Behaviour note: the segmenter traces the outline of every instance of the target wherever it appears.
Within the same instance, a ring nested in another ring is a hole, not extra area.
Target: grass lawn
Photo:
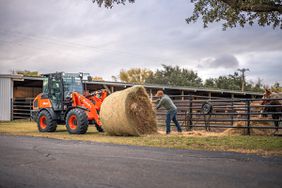
[[[89,141],[109,143],[144,146],[159,147],[185,149],[219,151],[231,151],[245,153],[253,153],[265,156],[282,156],[282,137],[260,136],[227,136],[215,133],[199,134],[193,134],[187,133],[179,134],[175,133],[168,136],[161,134],[150,135],[138,137],[133,137],[109,136],[104,133],[99,133],[96,131],[94,126],[90,126],[87,133],[83,135],[70,135],[66,130],[65,126],[59,125],[56,132],[52,133],[41,133],[37,131],[37,126],[34,122],[26,121],[15,121],[11,122],[0,122],[0,134],[5,135],[16,135],[40,137],[52,138],[70,140],[74,140]]]

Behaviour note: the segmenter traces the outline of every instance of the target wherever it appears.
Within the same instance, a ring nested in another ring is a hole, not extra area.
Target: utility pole
[[[241,85],[242,83],[241,87],[241,91],[244,92],[245,90],[245,72],[247,71],[251,71],[247,68],[243,68],[241,69],[237,69],[240,73],[241,71]]]

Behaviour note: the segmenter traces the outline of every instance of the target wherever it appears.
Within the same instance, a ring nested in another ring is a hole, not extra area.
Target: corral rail
[[[246,129],[246,134],[251,135],[251,129],[273,129],[275,133],[281,128],[280,124],[282,120],[282,104],[274,105],[263,105],[262,102],[265,101],[282,101],[282,99],[237,99],[213,98],[200,96],[186,95],[170,95],[176,105],[178,109],[178,119],[187,130],[191,130],[195,128],[203,128],[209,131],[213,128],[215,130],[219,128],[224,128],[226,129],[231,128]],[[166,112],[162,109],[157,111],[157,115],[159,124],[163,125],[165,117]],[[269,110],[264,110],[268,108]]]

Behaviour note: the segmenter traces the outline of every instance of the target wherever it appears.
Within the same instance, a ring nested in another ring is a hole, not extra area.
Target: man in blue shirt
[[[154,96],[159,97],[160,97],[160,99],[156,107],[158,109],[163,106],[167,111],[166,118],[166,134],[170,134],[170,125],[171,119],[175,124],[178,132],[182,132],[182,130],[176,118],[177,112],[177,108],[173,102],[168,95],[165,95],[162,90],[158,90],[156,95]]]

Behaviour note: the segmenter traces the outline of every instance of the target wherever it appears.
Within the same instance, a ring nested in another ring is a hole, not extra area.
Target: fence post
[[[235,113],[234,108],[234,100],[232,97],[231,108],[231,126],[235,125],[234,124],[234,117],[233,113]]]
[[[193,99],[191,95],[188,96],[189,102],[189,115],[188,120],[189,118],[188,122],[189,120],[188,126],[188,130],[192,130],[193,123],[192,120],[192,112],[193,114],[192,104],[193,100],[192,102]]]
[[[13,118],[14,110],[13,100],[11,97],[10,102],[11,107],[10,114],[11,112],[10,119],[11,121],[15,119]]]
[[[30,99],[30,104],[29,102],[30,108],[30,117],[29,118],[31,122],[32,120],[31,115],[31,111],[33,108],[33,101],[34,100]]]
[[[250,102],[251,101],[247,100],[247,134],[250,135],[250,112],[251,114],[250,106]]]

